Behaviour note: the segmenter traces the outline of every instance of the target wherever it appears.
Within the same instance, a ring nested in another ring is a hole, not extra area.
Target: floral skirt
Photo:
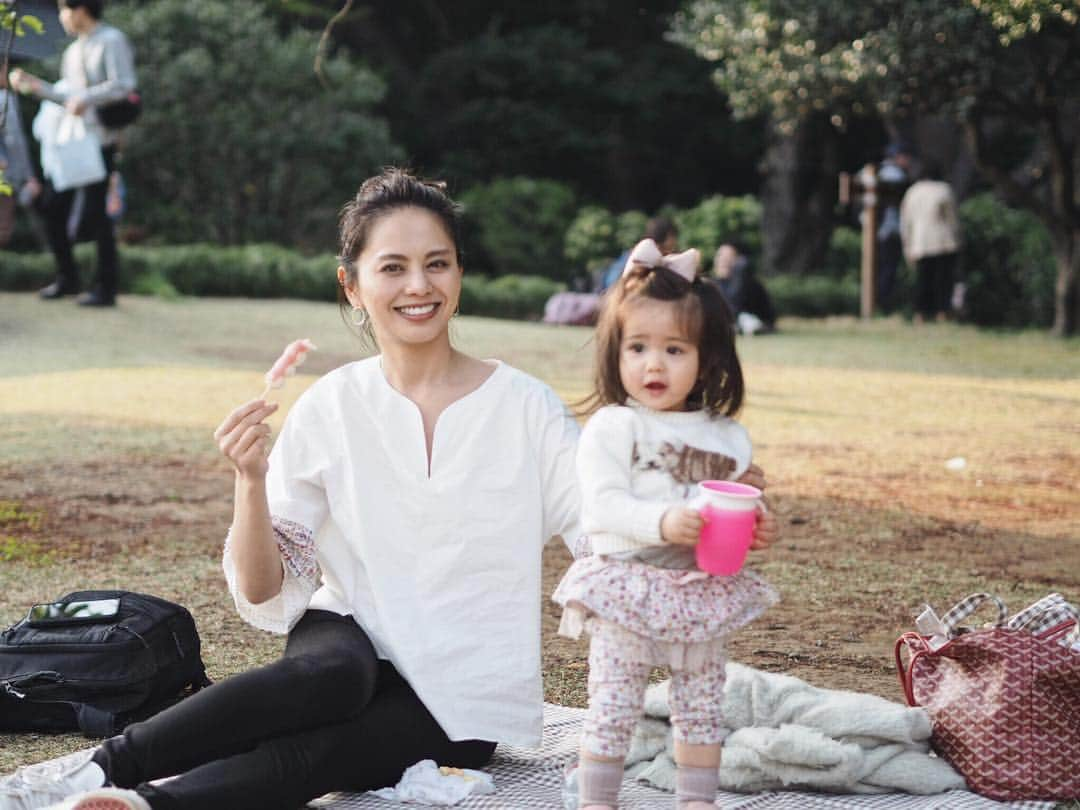
[[[583,630],[587,619],[597,617],[651,640],[670,643],[695,643],[722,639],[733,631],[755,619],[780,600],[777,592],[761,577],[746,569],[733,576],[713,576],[697,570],[667,569],[632,560],[618,560],[595,555],[575,561],[551,597],[565,608],[559,634],[577,638]]]

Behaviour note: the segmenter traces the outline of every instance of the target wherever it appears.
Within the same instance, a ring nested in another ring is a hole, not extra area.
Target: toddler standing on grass
[[[745,570],[733,576],[713,576],[697,569],[694,552],[705,518],[688,504],[703,479],[736,479],[750,467],[751,445],[746,430],[731,418],[742,406],[743,382],[729,311],[717,288],[698,277],[698,251],[663,257],[653,240],[644,240],[633,249],[620,279],[607,296],[597,331],[597,368],[594,413],[583,432],[577,454],[583,528],[589,535],[594,555],[575,561],[552,597],[565,608],[559,632],[576,638],[583,629],[590,635],[588,703],[578,775],[580,809],[605,810],[615,807],[632,733],[641,713],[651,667],[671,668],[671,718],[675,742],[677,805],[682,810],[714,807],[724,726],[725,638],[778,600],[775,591],[757,575]],[[766,547],[776,535],[776,519],[762,512],[756,522],[754,548]]]

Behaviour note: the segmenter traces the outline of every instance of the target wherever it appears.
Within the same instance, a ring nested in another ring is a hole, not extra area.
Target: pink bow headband
[[[647,237],[635,245],[630,254],[622,274],[623,276],[635,265],[641,265],[647,267],[663,266],[671,270],[691,283],[695,280],[700,262],[700,252],[693,248],[677,254],[663,255],[655,241]]]

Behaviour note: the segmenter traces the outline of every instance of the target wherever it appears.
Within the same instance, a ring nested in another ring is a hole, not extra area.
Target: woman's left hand
[[[750,548],[756,550],[768,549],[779,537],[779,523],[774,514],[766,511],[759,511],[756,522],[753,541]]]

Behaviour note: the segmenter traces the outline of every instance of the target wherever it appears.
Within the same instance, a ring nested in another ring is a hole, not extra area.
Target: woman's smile
[[[411,321],[423,321],[432,317],[436,312],[440,305],[437,301],[424,304],[413,304],[396,307],[393,309]]]

